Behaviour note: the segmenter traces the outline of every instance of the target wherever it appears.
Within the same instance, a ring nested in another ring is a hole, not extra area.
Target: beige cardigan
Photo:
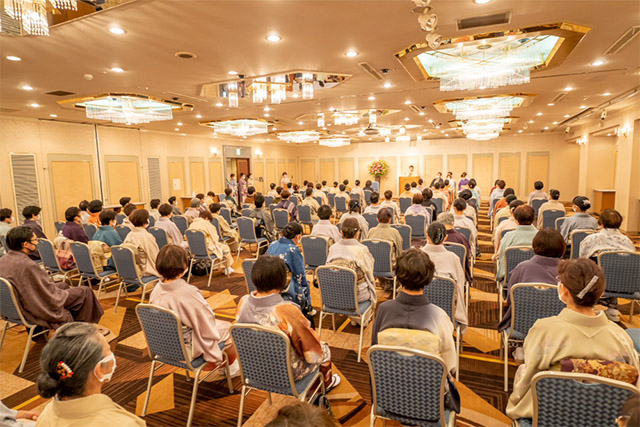
[[[53,399],[47,404],[38,419],[36,426],[41,427],[74,427],[79,426],[106,427],[110,427],[114,426],[123,427],[146,426],[145,421],[131,413],[115,403],[107,396],[103,394],[96,394],[75,399],[61,401]]]
[[[160,276],[156,269],[156,260],[159,250],[156,240],[144,227],[133,227],[131,231],[127,235],[124,241],[126,243],[131,242],[143,250],[147,257],[147,260],[144,271],[144,276],[151,275]]]
[[[551,366],[566,358],[577,358],[607,360],[613,360],[629,364],[639,368],[638,357],[630,337],[622,328],[607,319],[602,311],[597,317],[586,316],[569,309],[565,308],[559,315],[547,318],[539,319],[529,331],[524,343],[525,363],[519,367],[514,380],[514,390],[510,397],[506,410],[507,415],[513,419],[533,417],[533,402],[530,387],[533,376],[538,372],[549,370]]]

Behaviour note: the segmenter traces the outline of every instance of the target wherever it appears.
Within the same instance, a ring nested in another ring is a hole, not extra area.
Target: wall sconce
[[[621,136],[626,138],[627,137],[629,136],[630,130],[629,128],[625,127],[624,128],[620,128],[616,129],[616,133],[615,131],[616,136],[621,137]]]
[[[577,139],[576,142],[579,145],[586,145],[588,141],[587,135]]]
[[[220,154],[218,148],[216,147],[211,147],[210,150],[211,155],[214,157],[219,157]]]
[[[262,158],[263,154],[261,150],[257,149],[255,152],[257,158]]]

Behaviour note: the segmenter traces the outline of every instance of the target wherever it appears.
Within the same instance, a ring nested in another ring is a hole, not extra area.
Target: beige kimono
[[[207,247],[210,253],[214,254],[218,259],[225,260],[225,267],[231,267],[233,263],[233,258],[229,246],[220,242],[219,236],[216,227],[211,222],[206,220],[203,218],[195,218],[189,227],[189,230],[195,230],[202,231],[205,235]]]
[[[230,237],[231,239],[226,242],[229,247],[232,251],[237,251],[240,240],[239,232],[236,230],[231,228],[225,218],[218,213],[212,215],[217,219],[219,224],[221,233],[223,237]]]
[[[132,413],[129,412],[114,402],[104,394],[95,394],[75,399],[61,401],[53,398],[45,407],[38,419],[36,426],[41,427],[68,427],[77,426],[110,427],[114,426],[123,427],[146,426],[146,422]]]
[[[143,273],[146,276],[151,275],[160,276],[156,269],[156,260],[159,250],[156,240],[144,227],[133,227],[131,231],[125,238],[124,243],[132,243],[143,251],[146,256],[146,261]]]
[[[551,366],[566,358],[575,358],[609,360],[626,363],[639,368],[638,357],[630,337],[622,328],[607,319],[602,311],[595,317],[584,315],[566,308],[557,316],[539,319],[530,330],[524,342],[525,363],[519,367],[514,380],[514,390],[510,397],[506,410],[507,415],[513,419],[533,418],[533,401],[531,391],[531,380],[537,372],[549,370]]]

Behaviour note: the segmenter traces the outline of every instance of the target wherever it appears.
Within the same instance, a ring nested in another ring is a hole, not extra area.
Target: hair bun
[[[57,394],[61,387],[60,381],[52,378],[49,374],[45,372],[41,372],[38,377],[37,380],[38,391],[41,396],[45,398],[52,398]]]

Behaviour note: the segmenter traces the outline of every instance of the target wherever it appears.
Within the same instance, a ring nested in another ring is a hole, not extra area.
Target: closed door
[[[238,174],[239,176],[242,172],[246,175],[250,172],[249,161],[249,159],[239,158],[237,160],[236,158],[236,163]]]

